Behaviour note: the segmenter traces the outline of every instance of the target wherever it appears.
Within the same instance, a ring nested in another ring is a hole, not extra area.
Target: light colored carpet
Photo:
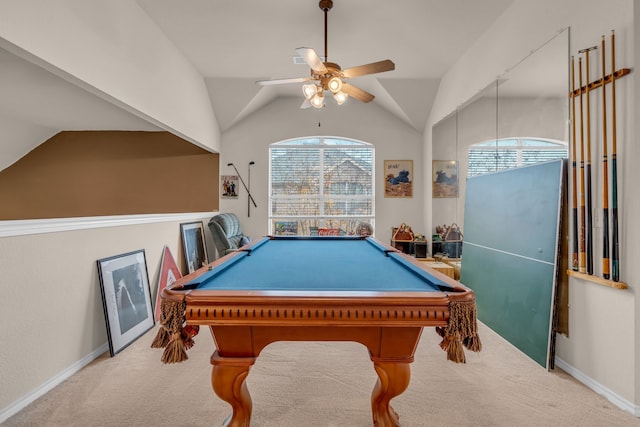
[[[463,365],[446,361],[446,355],[438,346],[439,338],[432,328],[425,329],[412,368],[411,382],[407,390],[392,401],[403,426],[640,426],[640,420],[618,408],[558,369],[548,372],[529,359],[486,327],[479,325],[484,347],[481,353],[467,352],[467,363]],[[207,329],[202,328],[186,362],[174,365],[163,365],[160,361],[161,351],[149,347],[156,332],[155,328],[112,359],[105,354],[59,386],[5,422],[5,426],[219,426],[230,413],[230,407],[215,395],[210,384],[210,355],[215,347]],[[299,342],[278,342],[266,348],[252,369],[247,381],[253,400],[252,427],[310,426],[371,426],[370,394],[377,379],[365,346],[353,343]]]

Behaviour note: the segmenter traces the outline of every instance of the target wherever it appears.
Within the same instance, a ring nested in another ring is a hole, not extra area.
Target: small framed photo
[[[221,184],[221,198],[234,199],[238,198],[239,181],[239,177],[236,175],[222,175],[220,180]]]
[[[153,313],[145,254],[144,250],[135,251],[98,260],[97,263],[109,343],[110,354],[112,357],[153,327],[155,323]]]
[[[182,237],[184,259],[189,274],[200,268],[208,264],[208,258],[206,248],[203,224],[201,220],[196,222],[193,222],[180,224],[181,235]]]
[[[433,198],[458,198],[458,162],[453,160],[433,160],[433,164],[432,171],[433,171],[432,194]]]
[[[409,198],[413,197],[413,160],[385,160],[384,163],[385,188],[384,197],[397,198]]]

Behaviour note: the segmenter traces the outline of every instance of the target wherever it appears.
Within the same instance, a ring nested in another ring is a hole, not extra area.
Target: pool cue
[[[593,230],[592,226],[593,222],[592,197],[592,182],[591,159],[591,128],[590,124],[591,120],[590,105],[590,93],[589,80],[590,76],[589,65],[589,51],[597,49],[597,45],[582,50],[585,54],[586,82],[586,113],[587,117],[586,128],[587,139],[586,160],[586,209],[587,213],[585,225],[586,235],[586,268],[589,275],[593,275]]]
[[[248,192],[249,192],[251,184],[251,165],[255,164],[255,162],[254,161],[250,161],[248,165]],[[249,198],[247,202],[248,206],[248,217],[250,217],[250,200]]]
[[[573,55],[571,58],[571,81],[572,89],[571,93],[572,111],[572,144],[571,153],[572,175],[572,216],[573,222],[572,227],[573,231],[572,248],[572,261],[571,266],[572,270],[577,271],[578,269],[578,220],[577,197],[576,170],[576,126],[575,91],[575,61]]]
[[[585,239],[586,226],[585,225],[585,170],[584,135],[584,125],[583,102],[583,92],[582,87],[583,83],[582,76],[582,58],[579,58],[578,63],[578,67],[579,79],[578,77],[579,89],[580,127],[580,185],[579,210],[580,218],[579,241],[579,258],[578,271],[582,273],[586,273],[586,262]]]
[[[606,97],[606,92],[605,45],[605,37],[603,34],[601,43],[602,79],[602,87],[603,91],[602,96],[603,122],[603,257],[602,262],[603,278],[610,279],[609,238],[608,200],[608,164],[607,141]]]
[[[257,205],[254,200],[248,188],[238,171],[236,167],[233,163],[228,163],[227,166],[233,166],[233,167],[241,182],[246,191],[247,191],[249,199],[253,203],[254,207],[257,207]]]
[[[611,38],[611,70],[612,124],[612,142],[611,151],[612,173],[612,252],[611,256],[612,280],[618,283],[619,279],[619,250],[618,227],[617,167],[616,112],[615,70],[615,34],[612,29]]]

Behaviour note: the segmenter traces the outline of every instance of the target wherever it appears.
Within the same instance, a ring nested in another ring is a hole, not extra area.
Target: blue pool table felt
[[[325,291],[433,292],[453,290],[451,286],[408,260],[400,253],[393,251],[373,239],[335,238],[306,238],[272,239],[266,238],[255,243],[249,251],[242,251],[186,284],[185,289],[210,290],[254,290]]]

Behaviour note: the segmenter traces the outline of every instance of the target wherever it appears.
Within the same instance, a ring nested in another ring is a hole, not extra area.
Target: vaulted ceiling
[[[247,0],[239,1],[217,0],[137,0],[138,4],[203,77],[221,133],[278,97],[289,96],[299,97],[302,104],[301,84],[257,86],[255,80],[309,76],[309,66],[294,63],[295,47],[313,47],[319,54],[324,55],[324,15],[318,6],[318,0]],[[423,131],[441,77],[514,0],[400,0],[392,1],[370,0],[334,0],[333,9],[328,12],[328,60],[346,68],[390,58],[395,64],[395,71],[354,78],[351,82],[376,96],[374,102],[418,131]],[[150,123],[44,70],[37,63],[0,47],[0,135],[7,146],[0,151],[0,171],[50,136],[62,130],[158,130],[157,124]]]

